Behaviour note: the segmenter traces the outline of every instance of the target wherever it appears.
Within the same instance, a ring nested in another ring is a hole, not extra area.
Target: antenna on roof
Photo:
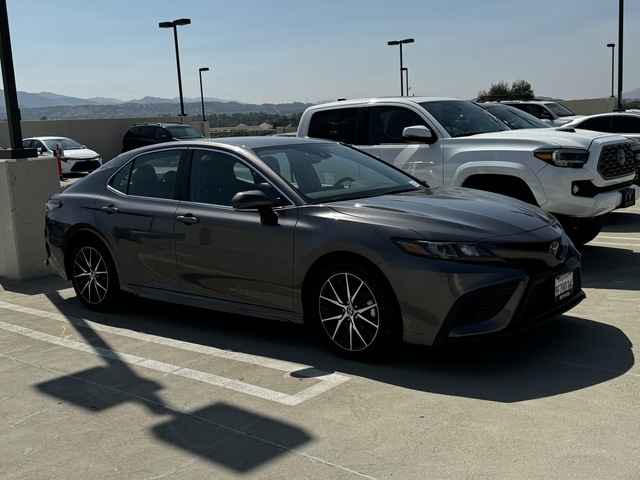
[[[338,98],[337,101],[342,102],[340,101],[345,101],[348,99],[344,98]]]

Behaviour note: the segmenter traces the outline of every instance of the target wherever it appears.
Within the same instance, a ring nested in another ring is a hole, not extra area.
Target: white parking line
[[[74,350],[98,354],[103,357],[119,359],[130,364],[190,379],[242,393],[289,406],[295,406],[330,390],[347,381],[349,377],[336,373],[326,373],[315,370],[317,383],[293,395],[288,394],[204,372],[138,356],[100,348],[81,342],[51,335],[27,328],[0,321],[0,329]],[[0,308],[16,312],[73,324],[81,328],[89,326],[93,330],[163,345],[216,357],[250,364],[290,373],[312,368],[306,365],[238,352],[229,351],[211,347],[100,324],[89,320],[70,317],[60,314],[0,301]]]

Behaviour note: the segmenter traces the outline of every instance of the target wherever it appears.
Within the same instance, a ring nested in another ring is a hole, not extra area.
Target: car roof
[[[507,104],[511,103],[524,104],[532,104],[545,105],[555,103],[559,103],[558,101],[550,100],[504,100],[499,102]]]
[[[188,124],[172,123],[153,122],[151,123],[144,123],[132,125],[130,128],[137,127],[148,126],[169,127],[190,126],[192,126]]]
[[[210,145],[221,144],[235,146],[247,149],[252,149],[264,147],[303,144],[318,144],[337,143],[328,140],[316,139],[301,137],[262,136],[261,136],[250,136],[246,137],[211,138],[188,141],[189,145],[199,144],[205,146]]]
[[[309,108],[323,108],[342,107],[350,105],[357,105],[381,103],[388,102],[407,103],[420,104],[418,103],[441,101],[465,101],[457,98],[447,97],[429,97],[425,96],[421,97],[397,97],[392,96],[388,97],[376,97],[340,100],[316,105]]]
[[[59,136],[39,136],[37,137],[27,137],[23,139],[26,140],[44,140],[63,139],[70,139],[69,137]]]

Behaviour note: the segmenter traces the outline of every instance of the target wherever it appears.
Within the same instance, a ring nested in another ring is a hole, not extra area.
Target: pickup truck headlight
[[[558,167],[571,168],[581,168],[588,161],[589,153],[588,151],[579,149],[561,149],[542,149],[534,152],[535,157],[545,162]]]
[[[482,245],[471,243],[443,242],[434,242],[419,240],[412,240],[396,239],[395,242],[401,249],[410,254],[425,257],[443,260],[474,261],[493,260],[499,259],[488,249]]]

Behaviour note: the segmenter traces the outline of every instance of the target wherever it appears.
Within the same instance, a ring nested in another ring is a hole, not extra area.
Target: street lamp
[[[177,26],[183,26],[191,24],[191,20],[187,18],[182,18],[172,21],[162,22],[158,23],[160,28],[173,28],[174,38],[177,69],[179,92],[181,112],[181,116],[185,116],[181,74],[179,53],[177,33]]]
[[[618,92],[617,111],[624,111],[623,100],[623,52],[624,30],[624,0],[619,0],[619,21],[618,44]]]
[[[404,79],[403,50],[403,45],[408,44],[414,43],[416,41],[412,38],[408,38],[408,39],[389,41],[387,43],[388,46],[399,46],[400,58],[400,76],[401,96],[404,96]]]
[[[608,43],[606,46],[611,49],[611,97],[613,98],[615,97],[614,90],[615,80],[614,82],[615,68],[615,48],[616,44],[614,43]]]
[[[204,72],[210,71],[210,67],[203,67],[199,68],[199,75],[200,85],[201,97],[202,117],[202,121],[205,122],[206,120],[205,112],[204,99],[203,89],[202,74]]]

